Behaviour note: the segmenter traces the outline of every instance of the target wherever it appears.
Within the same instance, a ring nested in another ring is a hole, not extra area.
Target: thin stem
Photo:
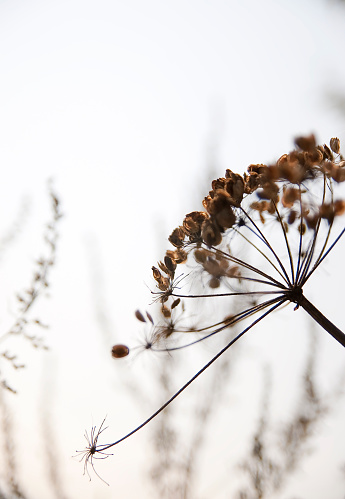
[[[234,229],[235,232],[244,239],[262,255],[270,264],[277,272],[282,278],[288,285],[288,283],[285,278],[285,276],[281,273],[277,267],[268,256],[255,245],[252,241],[239,231],[236,229]],[[254,234],[267,246],[267,242],[263,240],[261,236],[257,234],[254,230],[251,229]]]
[[[345,334],[339,329],[320,312],[312,303],[307,300],[303,294],[302,294],[298,301],[298,305],[302,307],[306,312],[334,338],[343,346],[345,347]]]
[[[302,197],[301,194],[301,187],[299,184],[300,200],[299,198],[300,212],[300,223],[299,240],[298,259],[297,264],[296,275],[294,279],[294,283],[297,283],[299,279],[299,275],[301,270],[300,263],[301,265],[302,250],[303,230],[302,232],[303,220]]]
[[[129,437],[138,431],[145,426],[161,412],[175,399],[198,377],[210,366],[227,350],[250,329],[277,308],[283,303],[288,300],[287,298],[283,298],[263,314],[259,318],[254,321],[238,335],[233,339],[221,350],[205,365],[185,384],[166,402],[153,414],[139,426],[130,432],[126,435],[115,442],[107,445],[103,445],[97,446],[96,452],[102,452],[116,445]]]
[[[302,288],[307,279],[306,277],[308,273],[313,259],[316,246],[317,239],[320,229],[322,220],[320,216],[317,223],[317,224],[312,241],[312,243],[307,252],[305,261],[303,263],[302,267],[304,267],[298,282]],[[321,251],[314,265],[314,267],[321,258],[327,246],[333,223],[333,221],[329,224],[329,228]],[[324,185],[323,189],[322,206],[323,206],[325,202],[326,190],[326,179],[324,176]],[[332,202],[333,200],[333,194],[332,196]]]
[[[206,294],[186,295],[178,293],[171,293],[171,296],[175,297],[184,298],[205,298],[216,297],[239,296],[248,296],[257,295],[261,296],[263,295],[278,294],[282,294],[281,290],[277,291],[256,291],[232,292],[218,293]]]
[[[226,253],[218,248],[212,246],[211,249],[214,250],[215,254],[221,254],[226,259],[241,266],[258,274],[264,277],[269,281],[276,284],[277,288],[278,287],[284,290],[285,286],[271,276],[267,274],[259,269],[237,258],[230,254]],[[274,265],[269,259],[268,260],[279,273],[286,283],[289,284],[285,278]]]
[[[286,246],[288,254],[290,265],[292,282],[294,283],[294,268],[293,259],[288,239],[285,227],[282,220],[280,213],[276,204],[273,199],[272,199],[279,222],[282,229]]]
[[[318,259],[318,260],[310,271],[306,276],[303,282],[302,281],[302,285],[308,280],[311,275],[318,267],[330,252],[343,235],[345,231],[345,228],[344,228],[333,243],[331,245],[328,249],[323,255],[322,257]]]
[[[232,317],[232,319],[228,321],[223,321],[222,325],[210,333],[200,338],[189,343],[174,347],[158,348],[151,347],[151,350],[157,352],[169,352],[183,349],[196,344],[209,338],[220,332],[257,313],[278,302],[281,302],[284,296],[285,295],[281,295],[273,299],[254,306]],[[206,329],[210,329],[211,326],[197,330],[191,331],[195,333]],[[174,331],[177,332],[182,332],[180,331]],[[183,333],[186,331],[182,331]]]

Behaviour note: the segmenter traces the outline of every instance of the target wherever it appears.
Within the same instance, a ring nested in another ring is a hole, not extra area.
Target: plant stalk
[[[302,293],[298,300],[298,305],[302,307],[306,312],[334,338],[345,348],[345,334],[339,329],[320,312],[312,303],[307,300]]]

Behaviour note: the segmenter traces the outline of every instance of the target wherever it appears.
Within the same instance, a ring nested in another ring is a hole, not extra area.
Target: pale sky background
[[[227,167],[242,173],[250,163],[270,162],[292,148],[294,136],[314,132],[321,143],[335,136],[345,141],[345,118],[327,94],[341,92],[345,87],[343,56],[345,45],[345,5],[325,0],[159,1],[34,1],[2,0],[0,4],[0,157],[3,173],[0,185],[1,231],[5,235],[23,206],[22,228],[15,242],[4,249],[1,256],[2,333],[7,331],[16,313],[15,293],[29,285],[36,258],[41,254],[43,226],[50,219],[46,180],[53,178],[64,216],[60,223],[57,262],[51,274],[50,299],[42,299],[34,313],[51,328],[45,335],[50,352],[31,351],[18,342],[18,359],[28,365],[24,372],[8,372],[9,380],[20,393],[6,397],[14,415],[15,434],[22,488],[30,498],[48,499],[56,497],[47,477],[44,443],[48,445],[57,464],[66,498],[153,498],[147,473],[150,428],[114,449],[114,456],[98,463],[97,471],[111,484],[109,488],[93,476],[91,483],[82,474],[82,465],[70,457],[84,446],[83,432],[107,416],[108,429],[102,442],[117,440],[159,407],[150,383],[150,369],[156,372],[159,359],[144,355],[117,367],[108,354],[113,342],[133,343],[143,332],[133,314],[136,309],[149,310],[152,266],[168,247],[167,237],[187,212],[199,209],[212,177],[222,176]],[[266,361],[274,364],[275,409],[284,413],[287,394],[296,387],[301,353],[296,353],[296,341],[305,353],[309,338],[289,309],[242,342],[246,358],[236,377],[245,384],[235,397],[233,408],[227,401],[213,429],[212,448],[201,460],[199,496],[206,499],[232,498],[231,473],[226,456],[231,446],[241,458],[245,453],[262,390],[261,367]],[[322,426],[313,446],[323,450],[309,459],[281,497],[342,498],[345,482],[338,467],[345,462],[343,418],[345,405],[342,400]],[[310,297],[340,327],[345,327],[341,307],[343,271],[339,268],[343,247],[334,250],[336,265],[328,261],[316,285],[310,285]],[[330,390],[344,360],[342,348],[323,333],[319,368],[322,387]],[[141,410],[122,386],[126,369],[144,379],[143,391],[150,394],[153,401]],[[97,302],[102,304],[112,325],[107,334],[103,334],[95,313]],[[175,389],[196,371],[196,365],[180,366],[173,383]],[[50,424],[49,438],[43,436],[44,420]],[[197,385],[202,394],[203,378]],[[0,479],[4,478],[0,460]]]

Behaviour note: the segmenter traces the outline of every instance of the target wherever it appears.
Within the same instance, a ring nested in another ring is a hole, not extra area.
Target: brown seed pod
[[[125,345],[121,344],[117,344],[112,347],[112,351],[111,351],[113,359],[114,358],[121,358],[126,357],[129,353],[129,348]]]
[[[210,247],[219,245],[222,241],[222,237],[219,229],[211,220],[207,220],[203,223],[202,228],[202,237],[206,245]]]
[[[146,321],[146,320],[142,313],[138,310],[136,310],[135,315],[138,320],[145,323]]]
[[[298,231],[299,231],[301,235],[304,235],[306,231],[306,225],[305,223],[301,223],[298,227]]]
[[[149,312],[146,312],[146,314],[149,320],[153,325],[154,323],[153,319],[150,313],[149,315]]]
[[[162,278],[161,272],[154,266],[152,266],[152,270],[154,279],[159,282]]]
[[[293,204],[297,201],[301,199],[301,194],[300,190],[292,187],[288,188],[284,185],[282,198],[281,200],[283,206],[287,208],[292,208]]]
[[[288,217],[288,221],[287,221],[289,225],[293,224],[297,217],[297,212],[293,210],[290,210]]]
[[[173,245],[178,248],[183,246],[184,243],[185,233],[183,229],[183,227],[179,227],[175,229],[174,230],[168,239],[172,245]]]
[[[183,222],[183,226],[185,233],[189,236],[193,236],[200,235],[201,228],[202,222],[208,218],[208,216],[206,212],[199,212],[195,211],[186,215],[186,216]]]
[[[334,153],[339,154],[340,150],[340,142],[339,138],[335,137],[337,138],[331,138],[330,141],[330,147]]]
[[[316,146],[316,142],[315,137],[312,133],[310,136],[303,137],[299,137],[295,139],[295,143],[298,147],[304,151],[309,151],[315,148]]]
[[[205,250],[201,249],[196,249],[194,252],[194,257],[195,259],[198,263],[202,263],[206,262],[207,258],[207,254]]]
[[[208,284],[210,288],[215,289],[219,287],[220,286],[220,282],[219,278],[213,277],[212,277],[209,282]]]
[[[171,316],[171,311],[166,305],[162,305],[161,310],[162,313],[165,318],[170,318]]]
[[[181,301],[180,298],[178,298],[175,300],[174,301],[171,306],[171,310],[175,308],[175,307],[179,305],[180,301]]]
[[[170,272],[174,272],[176,268],[177,265],[175,261],[173,261],[170,257],[166,255],[164,258],[164,262],[166,267]]]
[[[334,202],[334,213],[336,216],[343,215],[345,212],[345,201],[343,200],[338,200]]]

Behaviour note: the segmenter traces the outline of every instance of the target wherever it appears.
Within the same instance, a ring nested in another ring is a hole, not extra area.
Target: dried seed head
[[[187,253],[183,250],[180,248],[176,248],[178,249],[174,251],[168,250],[166,252],[166,256],[170,258],[171,258],[171,260],[177,264],[179,264],[184,263],[187,259]]]
[[[206,251],[202,249],[196,249],[194,252],[194,256],[195,260],[199,263],[205,263],[208,254],[207,251]]]
[[[211,289],[215,289],[219,287],[220,285],[220,280],[218,278],[214,277],[212,278],[211,278],[209,282],[208,283],[208,284]]]
[[[168,239],[172,245],[173,245],[178,248],[182,247],[184,243],[185,233],[183,227],[177,227],[179,228],[175,228],[171,235],[170,235]]]
[[[145,323],[146,321],[145,317],[142,314],[139,310],[136,310],[135,313],[136,318],[140,321]]]
[[[320,206],[319,213],[320,217],[327,220],[329,223],[333,222],[335,216],[337,216],[341,215],[345,213],[345,201],[343,200],[338,200],[333,203],[329,203],[327,204],[325,203]]]
[[[170,257],[166,255],[164,258],[164,262],[166,267],[170,272],[174,272],[176,268],[177,265],[175,261]]]
[[[339,154],[340,150],[340,142],[339,138],[335,137],[337,138],[331,138],[330,141],[330,147],[334,153]]]
[[[304,137],[299,137],[295,139],[295,143],[297,147],[304,151],[309,151],[313,150],[316,146],[315,136],[312,133],[310,136]]]
[[[225,207],[218,212],[217,213],[214,218],[215,218],[218,224],[223,230],[231,227],[235,224],[236,220],[236,217],[230,205]]]
[[[195,211],[186,215],[186,216],[183,222],[183,228],[186,234],[191,237],[194,238],[200,236],[202,223],[208,218],[208,217],[207,213],[203,212]]]
[[[176,301],[175,299],[171,306],[171,310],[172,310],[177,306],[178,306],[181,300],[179,299],[181,298],[177,298]]]
[[[278,200],[278,193],[279,189],[278,185],[273,182],[266,182],[263,186],[263,188],[256,192],[260,199],[274,200],[276,203]]]
[[[302,197],[299,189],[294,188],[290,187],[291,188],[286,188],[286,186],[284,186],[283,191],[283,195],[281,200],[284,207],[288,208],[292,208],[293,204]]]
[[[291,210],[289,211],[288,220],[288,224],[292,225],[296,219],[297,215],[297,212],[293,210]]]
[[[120,344],[112,346],[112,351],[111,351],[113,359],[114,358],[121,358],[126,357],[129,353],[129,349],[126,345]]]
[[[225,190],[230,194],[231,204],[238,207],[242,201],[245,187],[244,184],[244,180],[242,176],[233,172],[227,168],[225,176],[226,177]]]
[[[152,316],[148,313],[150,312],[146,312],[146,315],[149,320],[153,325],[154,323]]]
[[[336,200],[334,204],[334,214],[337,216],[343,215],[345,212],[345,200]]]
[[[323,153],[324,159],[333,160],[333,154],[330,148],[325,144],[324,143],[323,149]]]
[[[161,272],[154,266],[152,266],[152,270],[154,279],[159,282],[162,278]]]
[[[306,230],[306,225],[305,223],[301,223],[298,228],[299,232],[303,235],[305,234]]]
[[[215,223],[210,220],[206,220],[203,224],[202,229],[202,238],[205,243],[208,247],[216,246],[220,244],[222,240],[222,237],[220,231],[218,227]]]
[[[171,311],[166,305],[162,305],[161,310],[162,313],[165,318],[170,318],[171,316]]]

